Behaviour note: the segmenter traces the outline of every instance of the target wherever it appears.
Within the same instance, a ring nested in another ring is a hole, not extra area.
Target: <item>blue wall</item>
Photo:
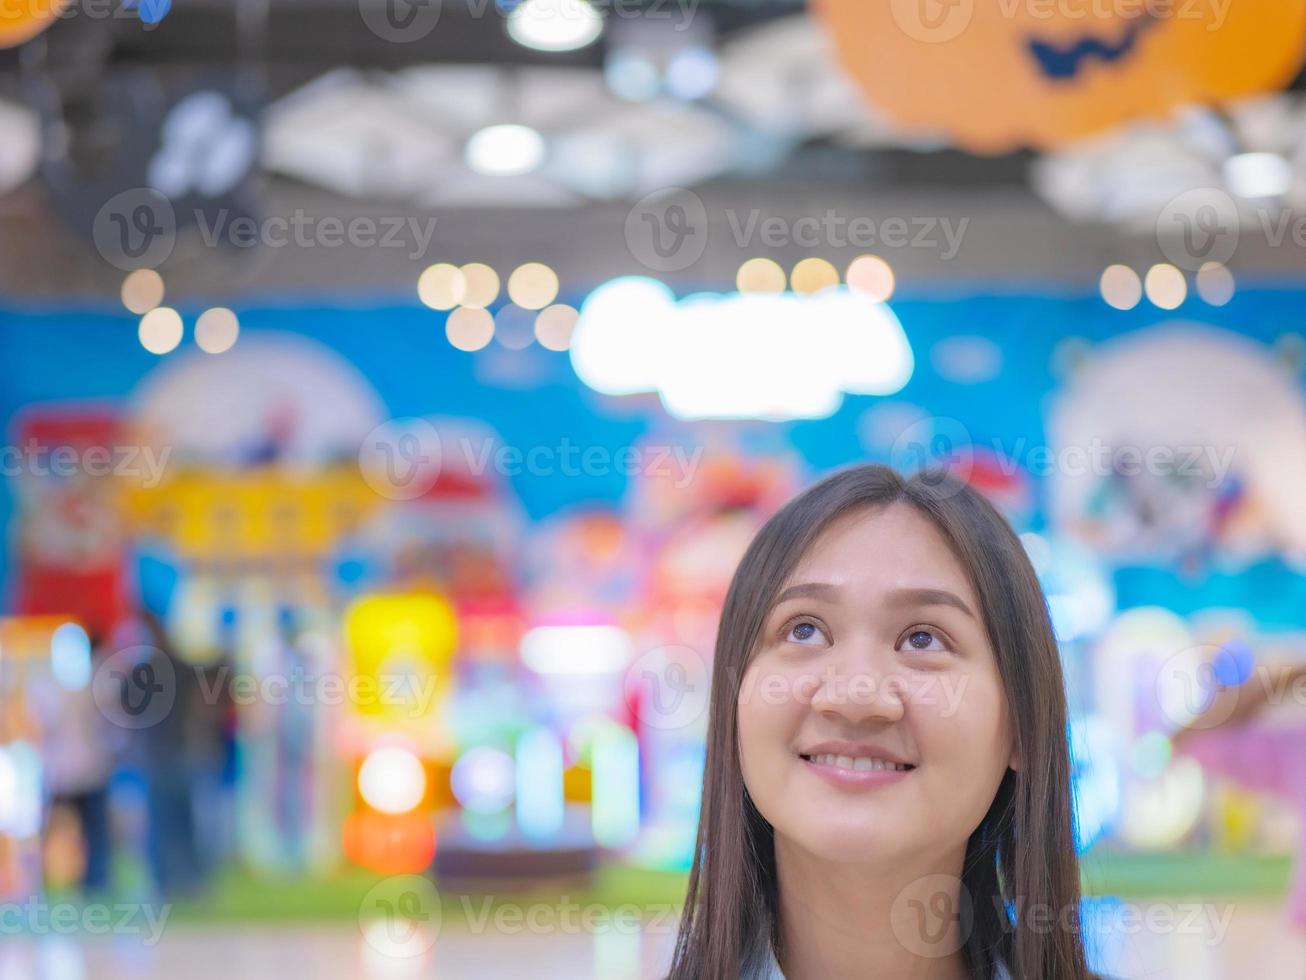
[[[963,421],[977,444],[1042,444],[1044,398],[1057,387],[1051,364],[1056,343],[1071,335],[1094,343],[1167,320],[1193,320],[1226,328],[1267,343],[1300,327],[1299,313],[1306,308],[1306,290],[1243,285],[1231,304],[1217,310],[1193,298],[1171,315],[1145,305],[1126,313],[1109,309],[1096,294],[1061,296],[1023,292],[1000,295],[958,287],[929,295],[902,296],[893,303],[917,357],[917,372],[896,399]],[[653,427],[694,438],[686,428],[671,426],[653,405],[615,406],[596,397],[575,378],[566,356],[540,350],[463,353],[443,340],[443,315],[393,298],[360,305],[321,305],[320,301],[253,302],[236,306],[245,336],[272,330],[300,333],[325,344],[354,364],[370,381],[394,416],[445,414],[479,417],[514,445],[557,445],[561,439],[617,450]],[[69,399],[115,401],[124,398],[159,361],[136,342],[136,318],[118,309],[0,308],[0,417],[7,429],[15,412],[28,403]],[[1206,575],[1199,584],[1179,579],[1166,569],[1124,570],[1117,578],[1123,605],[1159,600],[1180,610],[1227,604],[1253,607],[1266,625],[1291,625],[1306,605],[1306,579],[1272,562],[1239,576]],[[822,421],[743,427],[763,446],[769,441],[790,442],[816,471],[866,457],[857,433],[858,418],[875,398],[850,396],[836,415]],[[582,500],[616,500],[624,493],[624,476],[613,474],[562,479],[524,474],[512,480],[529,514],[538,518]],[[997,342],[1005,357],[999,377],[973,386],[944,381],[934,370],[927,353],[935,342],[957,334],[980,335]],[[500,386],[476,381],[474,359],[515,357],[534,372],[529,384]],[[0,490],[0,523],[8,525],[12,504],[8,486]],[[199,310],[182,309],[189,324]]]

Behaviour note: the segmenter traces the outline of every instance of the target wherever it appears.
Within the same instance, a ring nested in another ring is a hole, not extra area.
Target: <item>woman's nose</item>
[[[892,721],[902,718],[905,705],[904,679],[895,674],[893,657],[888,653],[860,643],[857,647],[846,647],[828,659],[812,695],[810,704],[813,710],[840,715],[851,723],[874,719]]]

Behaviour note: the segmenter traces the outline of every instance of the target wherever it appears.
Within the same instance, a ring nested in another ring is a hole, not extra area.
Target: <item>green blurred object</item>
[[[232,868],[220,875],[211,894],[204,899],[175,901],[171,921],[204,922],[252,922],[323,921],[356,919],[365,896],[384,876],[353,869],[325,879],[269,878],[242,868]],[[442,899],[443,925],[451,926],[483,914],[487,896],[498,902],[553,904],[564,894],[570,902],[612,908],[631,903],[644,908],[650,905],[678,905],[683,901],[687,880],[686,874],[609,865],[588,878],[514,883],[511,891],[500,882],[435,882]]]
[[[1108,895],[1126,898],[1149,898],[1257,896],[1276,898],[1286,894],[1292,858],[1287,855],[1237,855],[1203,851],[1184,851],[1149,853],[1133,853],[1093,848],[1081,856],[1081,875],[1086,895]]]
[[[1287,888],[1291,859],[1287,856],[1238,856],[1196,851],[1147,854],[1095,849],[1081,857],[1085,894],[1151,899],[1199,896],[1212,899],[1239,896],[1281,897]],[[363,898],[382,877],[354,869],[326,879],[287,879],[263,877],[245,869],[230,869],[220,876],[210,897],[175,902],[171,921],[208,922],[264,922],[355,920]],[[608,865],[591,878],[516,884],[511,892],[498,882],[435,882],[443,900],[443,923],[450,927],[484,913],[485,902],[556,903],[561,895],[583,906],[678,905],[683,901],[687,874]]]

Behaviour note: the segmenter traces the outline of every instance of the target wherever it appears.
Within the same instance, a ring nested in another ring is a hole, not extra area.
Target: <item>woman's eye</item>
[[[819,642],[823,639],[820,628],[814,623],[807,621],[798,621],[789,626],[786,631],[786,639],[799,643],[810,644],[814,642]]]
[[[908,632],[904,638],[905,645],[911,650],[919,652],[943,652],[947,650],[947,646],[943,642],[932,630],[917,628]]]

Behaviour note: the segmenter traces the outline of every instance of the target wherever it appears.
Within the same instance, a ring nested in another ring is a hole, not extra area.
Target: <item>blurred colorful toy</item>
[[[459,637],[454,609],[446,599],[434,594],[371,595],[353,602],[345,615],[345,631],[353,695],[340,746],[355,777],[354,805],[344,824],[343,841],[346,855],[356,863],[384,874],[417,873],[429,867],[436,850],[436,834],[432,814],[447,799],[448,767],[452,746],[442,707],[451,690],[451,662]]]

